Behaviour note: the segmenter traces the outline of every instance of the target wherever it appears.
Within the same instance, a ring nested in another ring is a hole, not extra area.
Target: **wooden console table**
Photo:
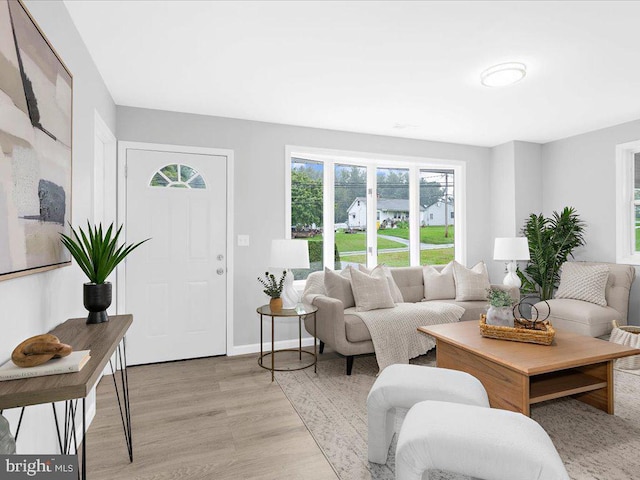
[[[50,333],[57,336],[61,342],[71,345],[75,351],[82,350],[90,350],[91,358],[80,372],[13,380],[0,382],[0,413],[5,409],[23,407],[15,434],[17,440],[26,406],[48,403],[52,404],[55,423],[61,454],[70,454],[72,440],[77,454],[78,448],[75,432],[75,416],[78,400],[82,401],[83,434],[81,462],[81,478],[86,480],[86,397],[96,384],[107,364],[110,364],[126,442],[130,461],[133,461],[133,452],[126,357],[125,335],[133,320],[132,315],[119,315],[109,317],[109,322],[91,325],[86,324],[86,318],[70,319],[54,328]],[[62,431],[59,423],[54,402],[65,401],[65,417]],[[120,389],[116,376],[119,369]],[[115,367],[111,359],[115,352]]]

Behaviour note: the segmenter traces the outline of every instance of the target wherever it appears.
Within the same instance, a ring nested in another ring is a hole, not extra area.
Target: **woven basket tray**
[[[545,329],[535,330],[522,327],[524,326],[516,327],[497,326],[486,324],[486,315],[481,315],[479,324],[480,328],[480,332],[483,337],[505,340],[548,345],[552,344],[555,334],[555,330],[548,321],[541,322],[541,326]],[[523,325],[528,320],[522,319],[515,319],[516,325]]]

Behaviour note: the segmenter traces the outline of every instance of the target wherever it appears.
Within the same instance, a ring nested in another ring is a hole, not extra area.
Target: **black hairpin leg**
[[[22,407],[18,423],[15,434],[14,435],[14,440],[17,442],[24,414],[25,410],[25,407]]]
[[[115,371],[112,360],[110,364],[114,385],[116,396],[118,403],[126,443],[130,462],[133,462],[133,452],[132,431],[129,396],[127,367],[126,364],[126,346],[125,339],[122,340],[122,347],[118,345],[115,356]],[[118,384],[116,371],[120,366],[120,381],[122,388],[122,392],[120,392]]]
[[[60,429],[57,414],[55,403],[51,403],[52,406],[57,436],[59,445],[60,453],[63,454],[63,447]]]
[[[86,480],[86,399],[82,397],[82,422],[83,434],[81,455],[78,451],[78,447],[75,418],[76,417],[78,400],[69,400],[65,401],[64,425],[64,431],[61,431],[56,408],[54,403],[52,403],[54,418],[60,451],[61,455],[68,455],[75,454],[78,456],[81,467],[78,471],[78,478],[81,480]],[[73,454],[70,448],[73,442]]]
[[[82,452],[82,457],[81,478],[82,480],[86,480],[86,436],[87,432],[86,425],[86,399],[84,396],[82,399],[82,409],[83,429]],[[76,450],[77,452],[77,445]],[[75,427],[74,430],[75,433]]]

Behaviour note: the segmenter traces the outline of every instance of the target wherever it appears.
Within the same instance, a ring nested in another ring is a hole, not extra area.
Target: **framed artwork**
[[[72,104],[73,90],[72,75],[58,56],[22,3],[16,0],[0,0],[0,280],[70,265],[70,256],[60,241],[60,233],[70,233],[69,222],[71,217],[72,131]]]

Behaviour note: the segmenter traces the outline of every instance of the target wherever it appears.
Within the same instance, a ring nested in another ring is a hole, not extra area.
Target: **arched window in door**
[[[171,164],[163,167],[154,174],[149,183],[149,187],[164,187],[179,188],[206,189],[206,183],[203,177],[193,168],[187,165],[181,164]]]

